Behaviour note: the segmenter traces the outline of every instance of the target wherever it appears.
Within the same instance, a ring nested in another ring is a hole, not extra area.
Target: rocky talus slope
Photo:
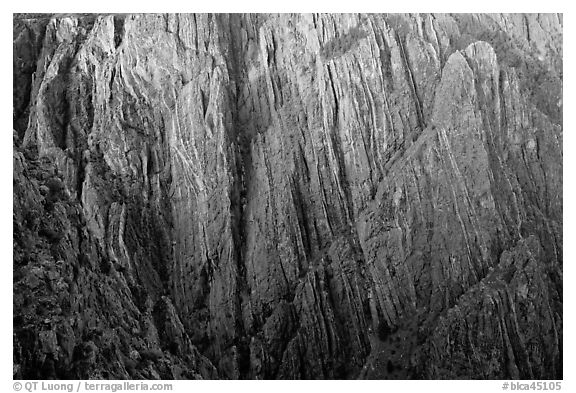
[[[542,15],[160,15],[15,15],[13,28],[14,258],[14,378],[562,378],[562,15]]]

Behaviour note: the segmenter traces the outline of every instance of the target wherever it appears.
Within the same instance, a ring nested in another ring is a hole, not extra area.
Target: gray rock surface
[[[518,378],[562,379],[562,15],[428,15],[187,15],[24,15],[14,16],[14,377],[19,378]]]

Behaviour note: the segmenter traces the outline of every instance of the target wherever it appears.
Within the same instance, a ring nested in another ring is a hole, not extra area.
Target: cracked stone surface
[[[423,14],[363,15],[161,14],[15,14],[13,24],[14,262],[14,377],[20,379],[61,378],[143,379],[242,378],[256,379],[407,378],[562,379],[562,132],[562,14]]]

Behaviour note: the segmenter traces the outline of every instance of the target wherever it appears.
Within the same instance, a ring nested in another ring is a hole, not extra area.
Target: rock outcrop
[[[14,377],[21,378],[562,378],[562,15],[206,15],[14,15]]]

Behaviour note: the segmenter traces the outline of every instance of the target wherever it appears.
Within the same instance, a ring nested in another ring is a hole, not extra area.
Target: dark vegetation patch
[[[367,33],[359,27],[352,27],[349,31],[342,35],[336,37],[328,42],[321,48],[320,53],[323,59],[327,61],[340,57],[357,47],[360,40],[367,37]]]
[[[385,321],[381,321],[378,325],[378,329],[377,333],[380,340],[384,341],[389,337],[392,332],[392,330],[388,324]]]
[[[113,17],[114,21],[114,37],[115,47],[118,48],[122,41],[122,40],[124,33],[124,23],[125,17],[122,15],[116,15]]]

